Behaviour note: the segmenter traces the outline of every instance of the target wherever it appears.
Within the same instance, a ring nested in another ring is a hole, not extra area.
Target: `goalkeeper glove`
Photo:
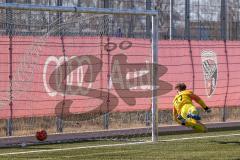
[[[211,113],[211,109],[209,107],[205,107],[207,108],[204,108],[205,112],[207,113]]]

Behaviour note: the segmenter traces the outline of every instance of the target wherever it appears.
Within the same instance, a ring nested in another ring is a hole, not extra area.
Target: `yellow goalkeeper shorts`
[[[190,112],[192,114],[199,115],[199,113],[195,106],[194,106],[191,104],[186,104],[182,107],[181,112],[181,116],[185,119],[187,119],[187,116]]]
[[[181,111],[181,115],[186,121],[186,127],[190,127],[194,129],[195,131],[200,132],[207,132],[207,128],[203,124],[199,122],[194,119],[188,119],[187,116],[189,114],[199,115],[199,113],[195,106],[194,106],[191,104],[186,104],[182,107]]]

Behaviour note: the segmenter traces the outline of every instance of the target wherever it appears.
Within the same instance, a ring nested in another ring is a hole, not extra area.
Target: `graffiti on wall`
[[[152,76],[153,74],[151,69],[153,64],[149,63],[132,63],[128,62],[128,56],[122,53],[116,54],[111,57],[111,68],[109,74],[104,74],[110,82],[105,82],[108,86],[106,87],[113,86],[115,93],[111,93],[110,91],[94,88],[94,83],[97,83],[97,79],[102,71],[104,62],[98,57],[91,55],[72,56],[71,58],[60,56],[61,57],[49,56],[46,60],[43,69],[43,81],[46,92],[51,98],[58,95],[62,96],[66,95],[66,98],[59,102],[56,106],[56,114],[60,114],[61,106],[64,105],[65,114],[70,112],[70,108],[74,101],[67,99],[69,95],[82,96],[102,100],[101,104],[88,111],[92,113],[99,112],[103,113],[110,112],[118,106],[119,98],[124,101],[127,106],[135,106],[136,104],[137,98],[150,98],[152,95]],[[155,75],[157,80],[157,96],[165,94],[172,90],[172,86],[171,84],[160,79],[160,77],[167,72],[167,67],[159,64],[154,64],[158,71]],[[54,69],[47,80],[48,66],[55,63]],[[112,51],[116,48],[117,44],[111,43],[111,46],[103,47],[108,51]],[[129,44],[125,47],[122,45],[127,43],[123,41],[119,45],[120,50],[125,50],[131,47]],[[84,73],[84,67],[86,70]],[[72,73],[76,71],[76,74]]]

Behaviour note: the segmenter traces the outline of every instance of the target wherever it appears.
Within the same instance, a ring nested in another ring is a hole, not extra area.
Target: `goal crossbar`
[[[129,14],[134,15],[141,15],[152,16],[156,16],[158,15],[158,11],[154,10],[141,10],[125,9],[107,8],[97,8],[89,7],[65,6],[52,6],[40,5],[26,4],[8,3],[0,3],[0,9],[7,9],[26,10],[43,11],[62,12],[71,12],[84,13],[103,14],[116,14],[125,15]]]

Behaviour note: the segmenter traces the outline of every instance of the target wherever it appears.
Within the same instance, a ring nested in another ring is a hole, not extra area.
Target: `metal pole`
[[[158,16],[156,15],[154,16],[152,16],[152,73],[151,77],[152,81],[152,142],[157,142],[158,134],[158,113],[157,96],[157,77],[158,61]]]
[[[12,69],[13,61],[12,63],[13,57],[13,48],[12,44],[13,34],[13,19],[12,10],[10,9],[6,9],[6,13],[7,17],[6,16],[7,24],[7,34],[9,37],[9,102],[10,116],[7,120],[7,124],[6,129],[7,127],[6,135],[8,136],[12,136],[13,134],[13,87],[13,67]],[[6,0],[6,2],[11,3],[12,3],[12,0]]]
[[[227,0],[225,0],[225,14],[226,28],[226,40],[229,40],[230,39],[229,28],[229,12],[228,5],[229,1]]]
[[[66,63],[66,59],[64,42],[63,31],[61,28],[63,21],[62,13],[60,12],[57,13],[58,22],[59,32],[59,36],[61,37],[62,53],[63,51],[64,61],[64,65],[65,63],[64,70],[64,76],[66,76],[67,75],[66,66],[67,68]],[[66,94],[66,82],[64,82],[64,86],[63,101],[61,108],[61,114],[56,117],[57,119],[57,132],[63,132],[63,122],[64,124],[63,118],[65,102]],[[57,4],[58,6],[62,6],[62,0],[57,0]]]
[[[224,102],[223,111],[223,115],[222,120],[224,123],[227,119],[227,101],[228,97],[229,85],[229,66],[228,53],[227,46],[227,42],[228,41],[224,40],[224,49],[226,58],[226,62],[227,76],[227,85],[225,97]]]
[[[226,13],[226,0],[221,0],[221,38],[224,42],[224,43],[226,58],[227,61],[228,62],[227,58],[226,40],[227,38],[227,28]],[[227,88],[225,98],[225,103],[223,107],[223,114],[222,121],[225,122],[226,120],[226,103],[228,92],[228,82],[227,80]],[[228,76],[229,74],[229,70],[228,70],[227,71]],[[227,64],[227,68],[228,69],[228,64],[228,63]],[[228,81],[229,80],[229,76],[228,77]]]
[[[27,27],[29,32],[31,31],[31,11],[29,11],[27,18],[28,19],[27,23]],[[32,3],[31,0],[26,0],[26,3],[31,4]]]
[[[151,36],[151,16],[146,16],[146,26],[147,38],[150,38]],[[146,0],[146,10],[150,10],[151,8],[151,0]]]
[[[107,57],[108,55],[107,60],[107,107],[106,105],[107,109],[105,110],[104,117],[104,129],[109,129],[109,114],[110,98],[110,79],[111,75],[110,66],[110,51],[111,50],[107,49]],[[108,36],[107,41],[108,45],[110,43],[110,39]]]
[[[221,0],[221,38],[222,40],[226,40],[227,36],[226,37],[227,33],[226,35],[227,30],[226,23],[226,4],[225,0]]]
[[[184,39],[190,40],[190,0],[185,0],[185,35]]]
[[[198,22],[198,32],[199,30],[198,40],[201,40],[202,39],[201,32],[202,34],[201,29],[200,15],[200,4],[199,0],[198,1],[198,12],[197,10],[198,14],[197,12]]]
[[[170,17],[169,24],[170,22],[169,35],[169,39],[172,40],[172,24],[173,20],[172,22],[173,7],[173,0],[170,0]]]
[[[107,50],[108,61],[107,62],[107,69],[108,67],[107,72],[108,72],[107,75],[107,104],[106,108],[108,109],[104,110],[103,121],[103,125],[104,129],[108,129],[109,127],[109,111],[110,95],[110,84],[109,86],[110,78],[110,50]],[[110,43],[109,32],[110,32],[109,29],[109,21],[108,16],[104,16],[104,34],[105,34],[108,36],[107,41],[108,45]],[[103,7],[106,8],[110,8],[110,1],[108,0],[104,0],[104,2]]]
[[[134,27],[134,20],[133,15],[130,15],[129,19],[130,17],[130,22],[132,23],[129,23],[128,33],[128,37],[130,38],[134,38],[134,33],[133,35]],[[130,0],[130,7],[133,8],[134,8],[134,5],[133,0]]]
[[[12,63],[13,58],[12,54],[13,50],[12,43],[12,24],[10,24],[9,39],[10,43],[9,44],[9,86],[10,84],[9,90],[10,88],[9,95],[9,100],[10,114],[10,118],[7,119],[7,136],[12,136],[13,134],[13,127],[12,129],[13,125],[13,88],[12,88],[13,83],[12,79],[13,81],[13,72],[12,65],[13,61]]]
[[[239,30],[240,26],[239,28],[240,20],[239,14],[240,10],[238,9],[237,14],[237,20],[236,33],[236,37],[237,35],[236,40],[239,40]],[[240,7],[240,1],[239,0],[237,1],[238,5],[238,7],[239,9]]]

